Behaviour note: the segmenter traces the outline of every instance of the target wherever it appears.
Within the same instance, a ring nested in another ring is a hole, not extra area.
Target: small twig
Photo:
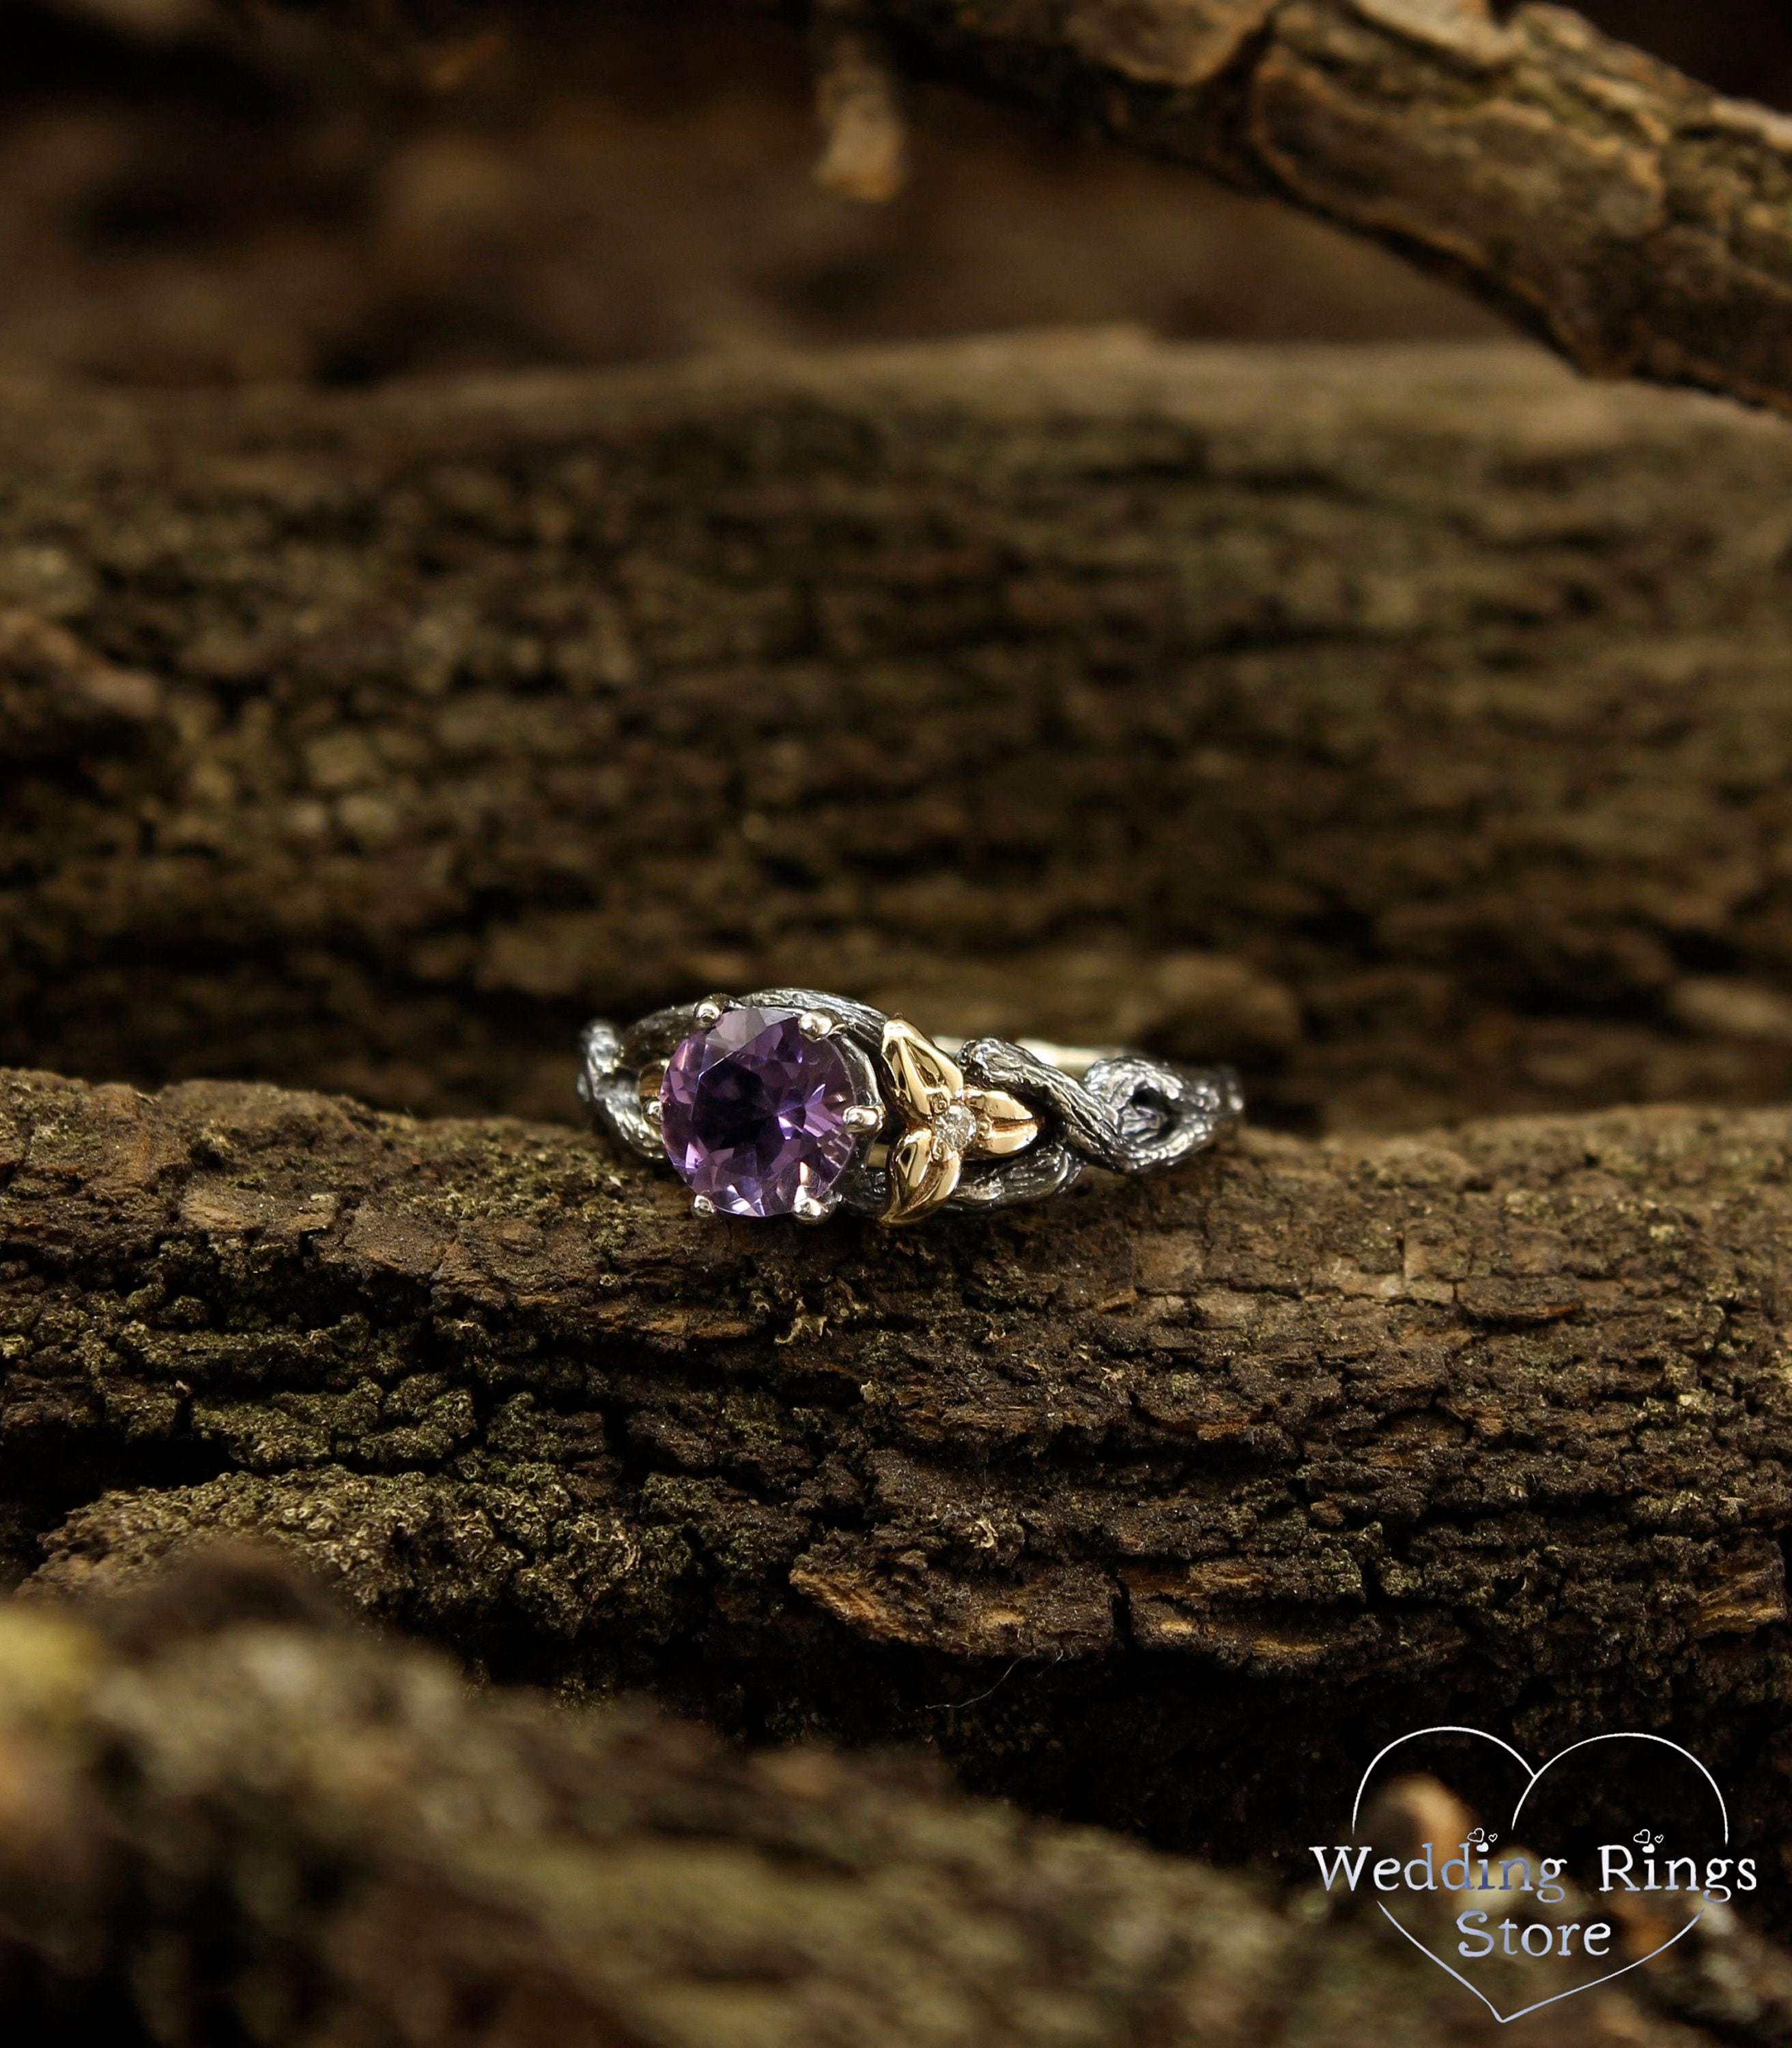
[[[900,78],[885,38],[859,20],[856,9],[836,4],[818,8],[814,26],[817,113],[824,138],[815,173],[818,183],[832,193],[863,203],[884,204],[898,195],[908,177],[907,133]]]

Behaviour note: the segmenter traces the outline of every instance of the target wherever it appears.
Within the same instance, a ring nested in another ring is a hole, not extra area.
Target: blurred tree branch
[[[1484,0],[783,0],[816,31],[824,182],[863,199],[887,198],[902,183],[901,70],[947,77],[1034,104],[1058,120],[1196,167],[1238,188],[1278,197],[1387,246],[1468,290],[1590,374],[1697,386],[1792,411],[1792,119],[1712,92],[1560,6],[1524,5],[1503,23]],[[413,46],[418,75],[452,83],[481,25],[501,19],[503,0],[285,0],[332,17],[382,52]],[[281,0],[228,0],[250,15]]]
[[[1021,95],[1148,151],[1191,162],[1230,183],[1314,211],[1454,279],[1592,374],[1698,385],[1792,410],[1792,122],[1761,107],[1720,98],[1558,6],[1524,6],[1501,25],[1483,0],[871,0],[871,9],[937,67]]]

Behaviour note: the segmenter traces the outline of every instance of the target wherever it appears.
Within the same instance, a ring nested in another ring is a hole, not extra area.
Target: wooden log
[[[1764,1102],[1792,1084],[1792,704],[1785,689],[1792,440],[1781,425],[1700,400],[1585,386],[1523,351],[1185,351],[1088,335],[783,363],[338,394],[157,398],[15,393],[0,431],[0,1058],[144,1084],[218,1073],[339,1088],[388,1107],[564,1115],[568,1038],[592,1011],[632,1012],[715,985],[816,982],[906,1010],[928,1027],[1140,1040],[1169,1053],[1243,1057],[1259,1115],[1303,1127],[1405,1128],[1438,1116],[1656,1098]]]
[[[921,1774],[805,1749],[751,1757],[635,1709],[557,1713],[539,1700],[472,1691],[436,1657],[328,1625],[300,1590],[245,1559],[196,1565],[147,1600],[81,1619],[0,1609],[0,1999],[17,2048],[100,2038],[196,2048],[232,2036],[287,2048],[322,2040],[514,2048],[652,2041],[664,2048],[1257,2048],[1309,2040],[1351,2048],[1510,2039],[1490,2015],[1374,1915],[1332,1913],[1315,1894],[1288,1912],[1261,1884],[950,1795]],[[1693,2048],[1781,2039],[1792,1965],[1722,1913],[1710,1911],[1670,1958],[1520,2023],[1538,2048]],[[1498,1996],[1546,1996],[1573,1988],[1571,1965],[1519,1961],[1486,1981]]]
[[[1725,1782],[1747,1849],[1775,1862],[1792,1816],[1780,1732],[1792,1686],[1784,1576],[1792,1267],[1792,1112],[1659,1110],[1484,1123],[1425,1138],[1309,1142],[1255,1131],[1161,1181],[1089,1181],[1053,1204],[893,1233],[844,1220],[817,1232],[695,1220],[674,1181],[570,1129],[504,1122],[409,1122],[338,1100],[246,1085],[185,1085],[160,1096],[14,1074],[0,1091],[0,1488],[13,1572],[41,1594],[117,1587],[205,1539],[247,1534],[293,1551],[367,1615],[449,1644],[491,1674],[587,1693],[641,1685],[738,1734],[934,1744],[985,1789],[1220,1856],[1305,1856],[1315,1815],[1344,1811],[1362,1766],[1392,1734],[1466,1720],[1542,1755],[1581,1734],[1642,1726],[1690,1744]]]

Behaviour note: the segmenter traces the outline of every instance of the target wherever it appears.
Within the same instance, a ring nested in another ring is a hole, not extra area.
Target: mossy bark
[[[15,1075],[0,1093],[0,1338],[6,1362],[0,1478],[16,1573],[39,1595],[115,1586],[218,1534],[251,1535],[296,1551],[367,1613],[452,1645],[492,1675],[593,1693],[640,1684],[739,1734],[934,1744],[983,1787],[1228,1857],[1305,1852],[1317,1817],[1344,1810],[1362,1764],[1393,1733],[1467,1720],[1538,1752],[1615,1726],[1657,1728],[1693,1746],[1730,1789],[1740,1840],[1773,1863],[1792,1813],[1780,1733],[1792,1687],[1782,1542],[1792,1515],[1786,1349],[1792,1298],[1792,1115],[1656,1110],[1472,1126],[1431,1138],[1311,1143],[1257,1132],[1158,1182],[1092,1181],[1043,1208],[894,1233],[842,1221],[820,1232],[695,1220],[672,1180],[564,1127],[394,1119],[339,1101],[249,1086],[188,1085],[160,1097]]]

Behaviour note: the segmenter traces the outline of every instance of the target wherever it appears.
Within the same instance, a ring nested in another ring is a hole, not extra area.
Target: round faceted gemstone
[[[831,1190],[854,1158],[858,1140],[844,1120],[858,1098],[848,1061],[836,1045],[804,1035],[796,1010],[741,1007],[726,1011],[716,1024],[683,1040],[668,1065],[661,1089],[662,1138],[673,1166],[692,1189],[725,1213],[759,1218],[792,1213],[803,1195],[819,1200]]]

